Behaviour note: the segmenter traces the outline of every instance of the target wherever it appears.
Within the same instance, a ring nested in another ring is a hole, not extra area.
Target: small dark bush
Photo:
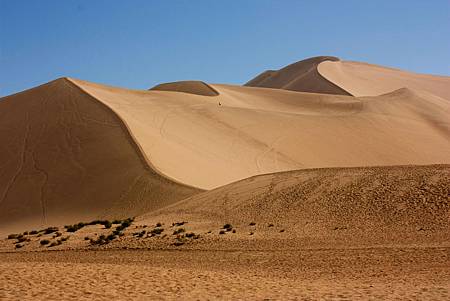
[[[227,233],[223,230],[221,230],[220,229],[219,234],[222,234],[220,235]]]
[[[23,235],[28,235],[29,233],[30,232],[27,231],[23,232]]]
[[[113,234],[116,235],[121,236],[122,232],[116,229],[116,230],[113,231]]]
[[[59,239],[63,242],[67,241],[69,238],[69,236],[65,236],[67,237],[62,237]]]
[[[115,219],[117,220],[113,220],[112,223],[113,224],[121,224],[122,222],[123,221],[119,220]]]
[[[232,231],[232,228],[226,228],[227,233],[228,232]]]
[[[107,236],[106,239],[107,241],[111,241],[115,239],[116,239],[116,235],[112,234],[111,234]]]
[[[160,222],[158,222],[158,224],[157,222],[155,226],[158,227],[162,227],[162,223]]]
[[[15,247],[16,248],[18,249],[23,247],[24,246],[20,244],[16,244]]]
[[[50,243],[50,241],[46,239],[42,240],[40,242],[41,245],[46,245]]]
[[[165,230],[162,228],[156,228],[152,230],[151,231],[150,233],[155,235],[159,235]]]
[[[58,228],[56,227],[49,227],[43,230],[44,234],[50,234],[58,231]]]
[[[37,230],[33,230],[29,232],[30,235],[34,235],[39,233],[38,232]]]
[[[270,223],[269,225],[268,223],[268,227],[274,227],[274,224]]]
[[[112,223],[108,221],[107,221],[103,224],[106,230],[107,229],[108,229],[112,227]]]
[[[83,240],[87,240],[91,239],[87,236],[83,238],[85,239]]]
[[[7,238],[10,239],[17,239],[19,236],[19,234],[9,234]]]
[[[236,229],[234,229],[233,228],[232,233],[236,233]]]
[[[186,232],[185,231],[185,229],[183,228],[178,228],[180,229],[176,229],[173,233],[173,235],[177,235],[178,234]]]
[[[190,238],[195,237],[195,233],[191,232],[190,233],[186,233],[185,236],[185,237]]]
[[[255,226],[257,224],[254,222],[252,222],[248,225],[251,226]]]
[[[285,230],[283,229],[281,229],[280,232],[281,233],[285,232]]]
[[[54,234],[54,238],[62,236],[62,233],[61,232],[57,232]]]
[[[20,243],[25,242],[30,240],[25,237],[20,237],[18,238],[17,239],[17,243]]]
[[[232,229],[232,225],[227,223],[227,225],[226,223],[223,227],[223,229]]]
[[[250,232],[249,235],[254,235],[254,232]]]

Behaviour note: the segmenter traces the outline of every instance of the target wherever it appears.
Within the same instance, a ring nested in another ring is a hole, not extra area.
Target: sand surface
[[[415,74],[370,64],[341,61],[334,57],[317,57],[295,63],[279,70],[267,70],[243,86],[187,81],[163,84],[141,91],[112,87],[69,78],[62,78],[38,87],[0,99],[0,300],[146,300],[150,299],[191,300],[231,299],[262,300],[448,300],[450,288],[450,126],[449,77]]]
[[[381,66],[359,62],[345,61],[324,61],[319,64],[317,68],[319,73],[328,80],[349,92],[353,96],[373,96],[388,93],[401,88],[408,88],[416,90],[421,90],[435,95],[450,101],[450,77],[424,74],[419,74]]]
[[[170,251],[92,251],[88,253],[75,251],[16,254],[0,254],[0,298],[11,300],[131,300],[225,300],[374,300],[447,300],[450,293],[450,248],[374,248],[370,249],[338,249],[256,252],[241,251],[225,252],[192,251],[188,252]]]

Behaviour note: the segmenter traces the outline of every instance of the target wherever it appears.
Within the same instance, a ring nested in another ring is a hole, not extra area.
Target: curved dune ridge
[[[207,84],[201,81],[179,81],[177,82],[165,83],[157,85],[150,89],[151,90],[167,91],[180,92],[206,96],[215,96],[220,95],[214,88]]]
[[[450,101],[450,77],[414,73],[376,65],[358,62],[346,61],[328,61],[324,61],[319,64],[317,69],[320,75],[355,96],[373,96],[387,93],[402,88],[407,88],[425,91]]]
[[[1,167],[0,180],[0,228],[3,230],[59,223],[75,222],[100,217],[124,217],[159,208],[198,192],[196,189],[175,183],[158,174],[148,166],[141,152],[122,121],[111,109],[84,92],[68,79],[59,79],[36,88],[0,99],[0,136],[2,142],[0,148]]]
[[[277,71],[269,70],[262,73],[243,85],[246,86],[282,89],[304,92],[346,95],[351,95],[341,87],[323,77],[317,70],[319,64],[325,61],[339,61],[339,58],[328,56],[319,56],[300,61],[289,65]]]
[[[296,92],[283,90],[223,85],[211,85],[220,93],[213,100],[193,94],[179,94],[163,91],[135,91],[103,86],[77,80],[76,83],[91,95],[111,107],[125,120],[152,164],[162,174],[179,182],[205,189],[213,188],[258,174],[307,168],[417,164],[450,163],[449,103],[437,97],[411,93],[405,90],[397,92],[395,98],[388,95],[359,98],[344,96]]]
[[[164,90],[139,91],[112,87],[79,80],[63,78],[17,94],[2,98],[0,104],[0,229],[5,226],[67,223],[98,217],[121,217],[139,214],[160,208],[206,189],[215,188],[259,174],[313,168],[401,165],[450,164],[450,101],[423,89],[402,88],[383,95],[362,97],[299,92],[281,89],[226,85],[205,85],[216,92],[215,98],[189,92],[182,94]],[[304,61],[300,66],[309,65],[315,71],[319,62],[328,60],[323,57]],[[206,87],[197,83],[185,87]],[[312,71],[304,79],[311,79]]]
[[[232,240],[248,239],[250,231],[255,233],[252,238],[270,244],[269,248],[282,248],[283,244],[300,244],[302,249],[322,244],[327,247],[358,245],[372,245],[389,243],[406,244],[408,240],[441,243],[448,243],[450,236],[449,228],[450,202],[448,198],[450,191],[450,165],[431,165],[429,166],[408,166],[317,169],[294,171],[256,176],[196,195],[143,217],[142,223],[152,224],[155,220],[168,221],[176,219],[189,221],[190,226],[201,232],[219,228],[225,223],[231,223],[237,230],[237,234],[228,237]],[[241,248],[245,248],[247,241]]]

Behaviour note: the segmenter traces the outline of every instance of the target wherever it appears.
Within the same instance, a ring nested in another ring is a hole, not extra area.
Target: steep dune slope
[[[213,88],[209,85],[203,82],[199,81],[178,81],[180,82],[175,82],[159,84],[149,90],[168,91],[189,93],[194,94],[206,96],[217,96],[218,92]]]
[[[446,76],[439,76],[413,73],[391,68],[364,63],[347,61],[323,61],[318,66],[318,72],[325,78],[355,96],[372,96],[387,93],[402,88],[408,88],[418,90],[422,90],[450,101],[450,77]]]
[[[195,189],[174,183],[159,175],[149,168],[144,157],[120,118],[107,107],[82,91],[68,79],[59,79],[36,88],[0,99],[0,227],[2,231],[8,228],[34,227],[49,224],[74,222],[99,217],[130,216],[163,206],[197,192]]]
[[[396,92],[394,97],[390,95],[362,98],[343,96],[295,92],[283,90],[219,85],[211,85],[220,95],[212,97],[183,93],[160,91],[138,91],[119,89],[76,80],[77,84],[85,91],[114,109],[127,123],[152,165],[162,174],[179,182],[206,189],[213,188],[257,174],[306,168],[356,166],[450,163],[450,143],[449,120],[450,104],[439,98],[425,96],[406,90]]]
[[[187,228],[201,233],[213,229],[215,235],[225,223],[231,223],[238,232],[225,235],[225,242],[217,242],[215,238],[210,242],[221,246],[236,247],[233,240],[243,248],[259,246],[280,249],[288,246],[304,248],[316,246],[331,248],[339,245],[345,247],[366,245],[424,243],[448,244],[450,236],[450,202],[448,196],[450,192],[450,165],[432,165],[430,166],[410,166],[316,169],[270,174],[253,177],[196,195],[141,218],[142,223],[152,224],[157,220],[167,222],[180,220],[188,221]],[[256,225],[248,225],[251,221]]]
[[[317,70],[318,65],[322,62],[327,61],[338,61],[339,59],[335,57],[325,56],[311,58],[294,63],[276,71],[270,70],[264,72],[259,75],[245,84],[244,86],[261,87],[282,89],[305,92],[346,95],[350,95],[347,91],[324,78]]]

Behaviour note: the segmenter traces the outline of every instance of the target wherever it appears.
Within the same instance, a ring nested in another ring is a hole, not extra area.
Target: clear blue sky
[[[139,89],[145,89],[162,82],[192,79],[197,79],[209,82],[242,84],[263,70],[278,68],[301,59],[318,55],[333,55],[348,60],[364,61],[418,72],[450,75],[450,0],[416,1],[411,0],[401,1],[281,1],[247,0],[225,1],[137,1],[93,1],[0,0],[0,96],[11,94],[63,76],[68,76],[101,83]]]

